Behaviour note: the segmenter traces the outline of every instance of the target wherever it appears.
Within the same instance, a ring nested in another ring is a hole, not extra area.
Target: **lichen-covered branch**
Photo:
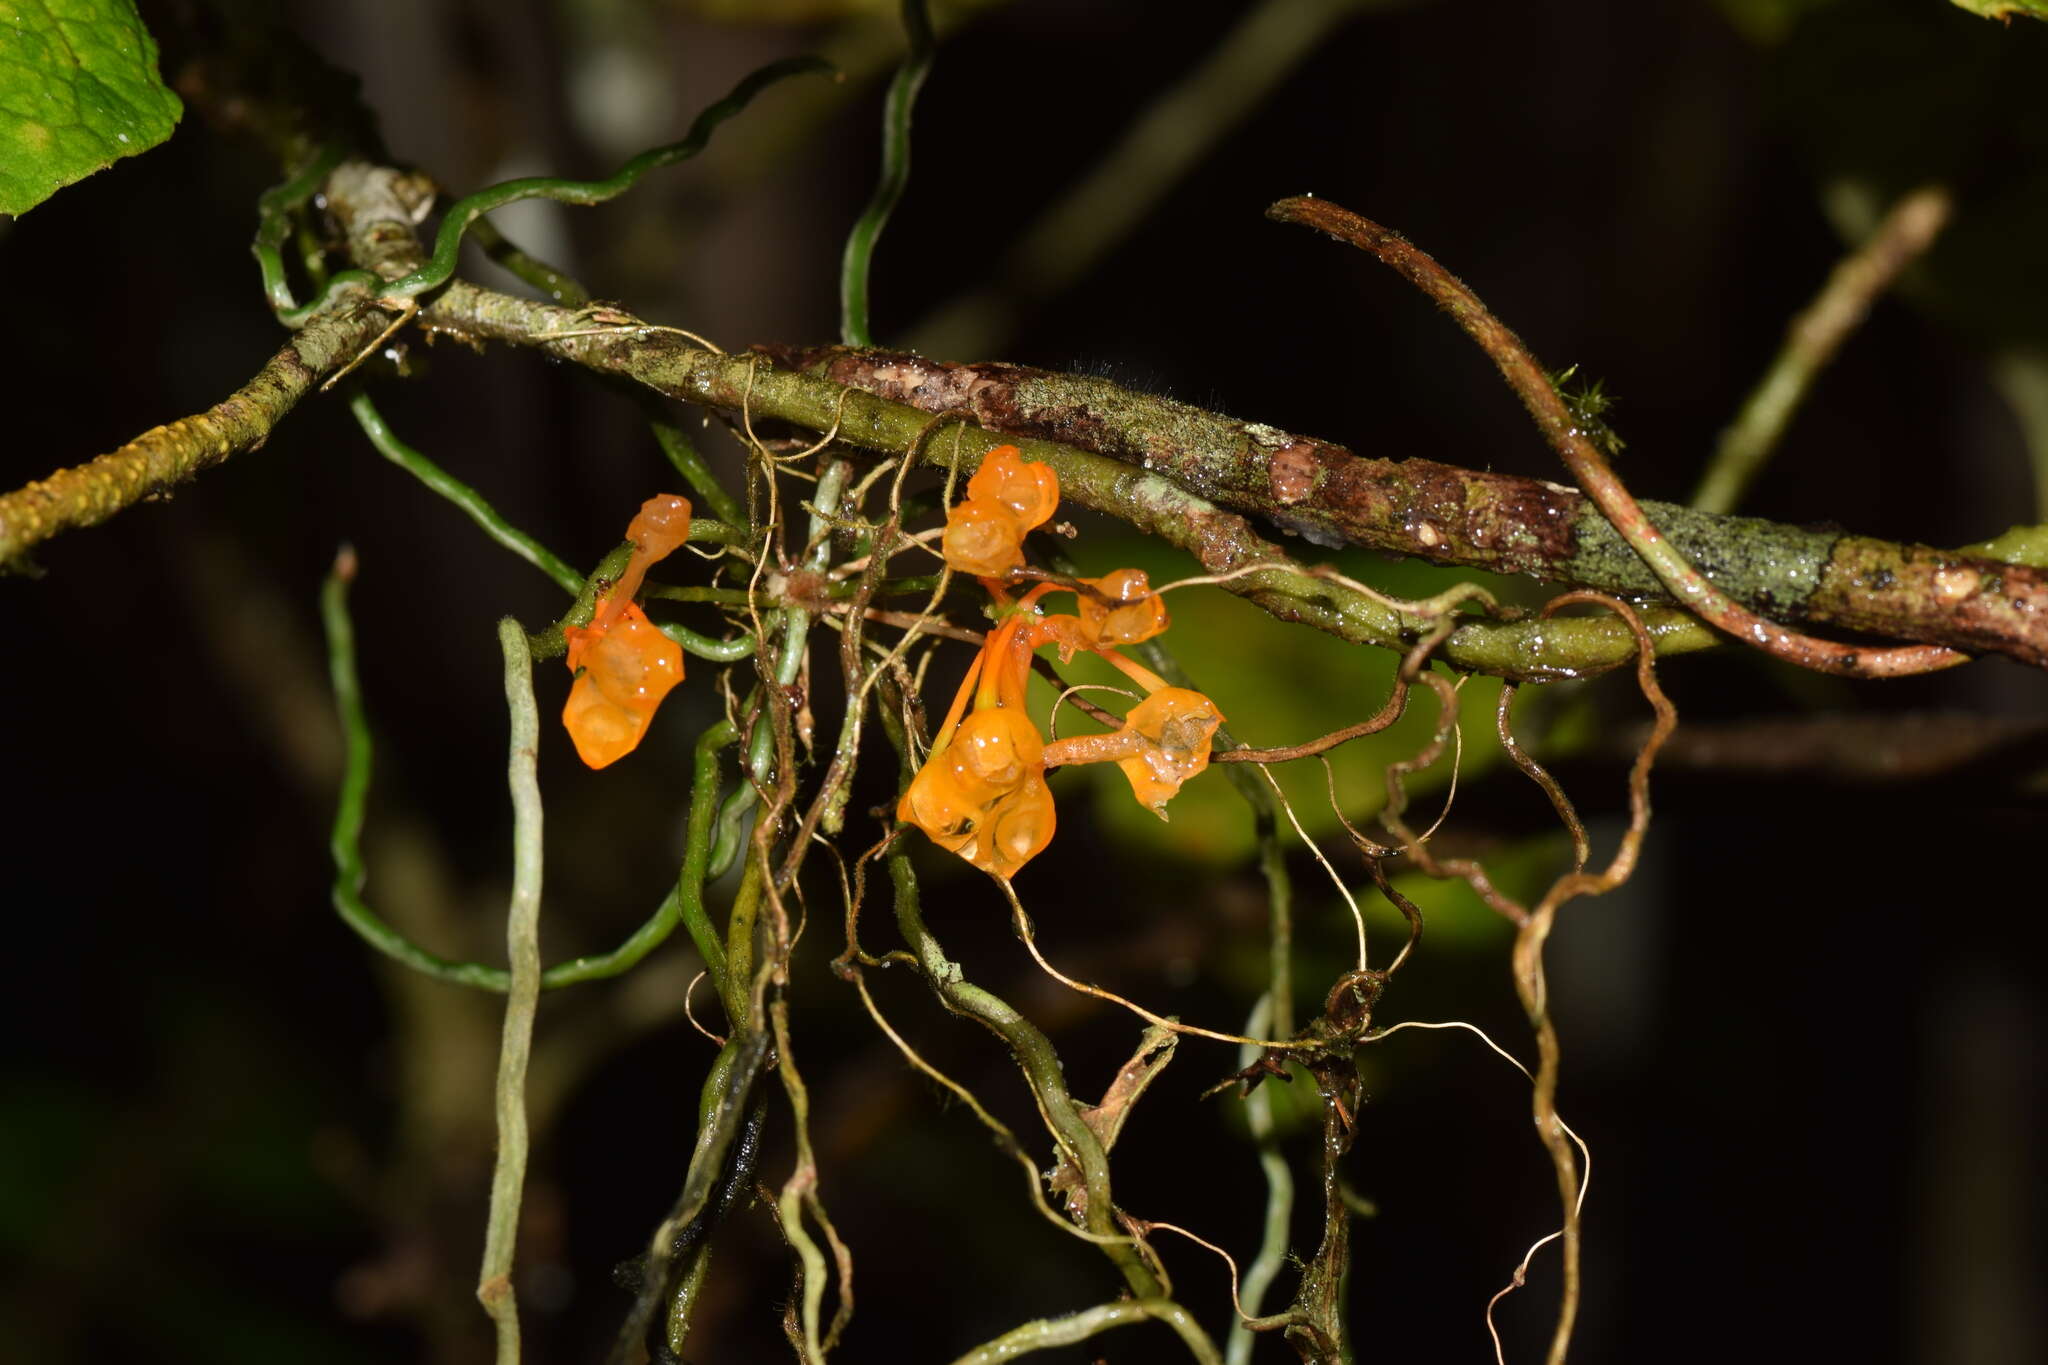
[[[457,280],[421,313],[422,327],[474,342],[494,340],[533,347],[598,372],[633,380],[675,399],[747,415],[756,423],[771,419],[835,434],[844,445],[893,454],[916,448],[925,462],[941,467],[953,458],[955,441],[920,442],[931,412],[771,364],[765,356],[710,352],[671,330],[612,313],[611,324],[593,327],[587,314],[483,290]],[[957,447],[969,468],[997,444],[1016,444],[1028,459],[1049,463],[1059,476],[1063,498],[1106,513],[1189,553],[1211,574],[1248,573],[1223,585],[1284,620],[1308,624],[1354,642],[1402,649],[1423,636],[1435,621],[1311,574],[1239,516],[1169,480],[1071,445],[1007,433],[969,429]],[[1610,668],[1630,657],[1635,646],[1627,631],[1602,618],[1545,622],[1541,624],[1479,621],[1460,626],[1438,653],[1462,669],[1519,677],[1557,678]],[[1653,609],[1647,617],[1662,654],[1701,649],[1718,642],[1713,632],[1683,612]]]
[[[207,410],[146,431],[118,449],[0,496],[0,569],[17,563],[27,551],[63,531],[98,525],[123,510],[236,455],[261,447],[275,426],[319,380],[369,345],[391,320],[388,315],[360,300],[353,301],[293,335],[247,383]]]
[[[1520,338],[1462,281],[1399,233],[1325,200],[1299,196],[1269,205],[1266,215],[1270,220],[1309,227],[1372,255],[1428,296],[1488,356],[1578,485],[1673,599],[1746,645],[1804,668],[1846,676],[1893,678],[1967,663],[1967,655],[1942,645],[1918,644],[1880,648],[1849,645],[1804,635],[1733,600],[1673,544],[1613,470],[1595,419],[1564,398],[1553,375],[1546,372]]]
[[[1399,461],[1361,457],[1341,445],[1219,415],[1093,378],[1005,364],[947,364],[903,353],[775,347],[768,352],[795,369],[929,411],[964,408],[991,430],[1055,440],[1136,465],[1224,508],[1261,516],[1319,542],[1345,542],[1446,563],[1588,586],[1631,596],[1664,596],[1663,585],[1584,494],[1554,483],[1416,459]],[[2048,667],[2048,573],[1950,551],[1643,502],[1662,533],[1715,585],[1746,607],[1772,616],[2011,656]]]

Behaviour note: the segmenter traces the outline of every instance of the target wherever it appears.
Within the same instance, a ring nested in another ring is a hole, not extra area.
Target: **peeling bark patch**
[[[1933,576],[1933,584],[1936,595],[1942,600],[1952,603],[1957,602],[1970,595],[1978,586],[1978,575],[1967,568],[1958,566],[1937,570]]]
[[[1323,454],[1324,478],[1315,500],[1332,526],[1354,541],[1397,552],[1423,555],[1500,572],[1555,576],[1557,565],[1571,556],[1574,547],[1573,518],[1585,501],[1576,493],[1531,480],[1477,473],[1426,460],[1384,461]]]
[[[1814,611],[1844,626],[1876,633],[1895,632],[1902,614],[1927,624],[1917,637],[1965,650],[1995,650],[2039,667],[2048,667],[2048,640],[2044,640],[2043,623],[2048,621],[2048,571],[1966,557],[1925,546],[1902,545],[1846,535],[1839,540],[1813,601]]]
[[[1269,467],[1270,488],[1275,501],[1282,505],[1291,505],[1308,497],[1315,490],[1318,465],[1307,442],[1294,441],[1272,454]]]

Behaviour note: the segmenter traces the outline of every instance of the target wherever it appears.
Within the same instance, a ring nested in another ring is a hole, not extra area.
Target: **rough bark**
[[[1347,543],[1506,574],[1521,574],[1636,597],[1664,597],[1656,577],[1583,494],[1555,483],[1413,459],[1364,458],[1337,444],[1207,412],[1097,379],[1004,364],[949,364],[896,352],[776,347],[763,350],[784,365],[931,412],[963,408],[988,429],[1055,440],[1142,467],[1228,509],[1257,516],[1321,544]],[[1660,529],[1715,585],[1750,609],[1781,620],[1816,623],[1976,651],[2006,653],[2036,666],[2048,666],[2048,572],[1943,550],[1644,502]]]

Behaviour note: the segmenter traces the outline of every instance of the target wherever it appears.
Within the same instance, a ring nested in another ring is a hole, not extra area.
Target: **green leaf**
[[[157,75],[157,49],[130,0],[0,0],[0,213],[20,215],[50,197],[57,190],[106,167],[119,158],[148,150],[167,139],[183,111],[180,102]]]
[[[2007,22],[2015,15],[2030,16],[2038,20],[2048,21],[2048,0],[1952,0],[1952,4],[1978,15]]]

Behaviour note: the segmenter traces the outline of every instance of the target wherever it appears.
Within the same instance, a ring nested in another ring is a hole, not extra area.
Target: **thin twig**
[[[1924,254],[1944,228],[1954,205],[1947,187],[1928,184],[1903,196],[1891,207],[1867,240],[1837,264],[1817,297],[1790,322],[1783,343],[1764,376],[1725,431],[1690,503],[1699,511],[1730,514],[1764,466],[1813,382],[1880,296],[1912,261]]]
[[[1071,286],[1154,210],[1163,196],[1220,141],[1255,113],[1333,30],[1361,9],[1386,7],[1391,0],[1266,0],[1250,7],[1199,64],[1191,67],[1138,114],[1087,172],[1029,224],[1001,260],[985,272],[992,285],[955,300],[915,329],[910,345],[931,354],[986,355],[1004,342],[1022,308]]]
[[[1227,1043],[1252,1046],[1266,1051],[1317,1050],[1326,1046],[1321,1040],[1294,1040],[1260,1039],[1193,1026],[1158,1014],[1114,992],[1071,978],[1050,964],[1037,946],[1030,919],[1009,880],[992,877],[1008,899],[1013,913],[1013,926],[1033,958],[1048,976],[1075,991],[1122,1007],[1151,1024],[1175,1033]]]

